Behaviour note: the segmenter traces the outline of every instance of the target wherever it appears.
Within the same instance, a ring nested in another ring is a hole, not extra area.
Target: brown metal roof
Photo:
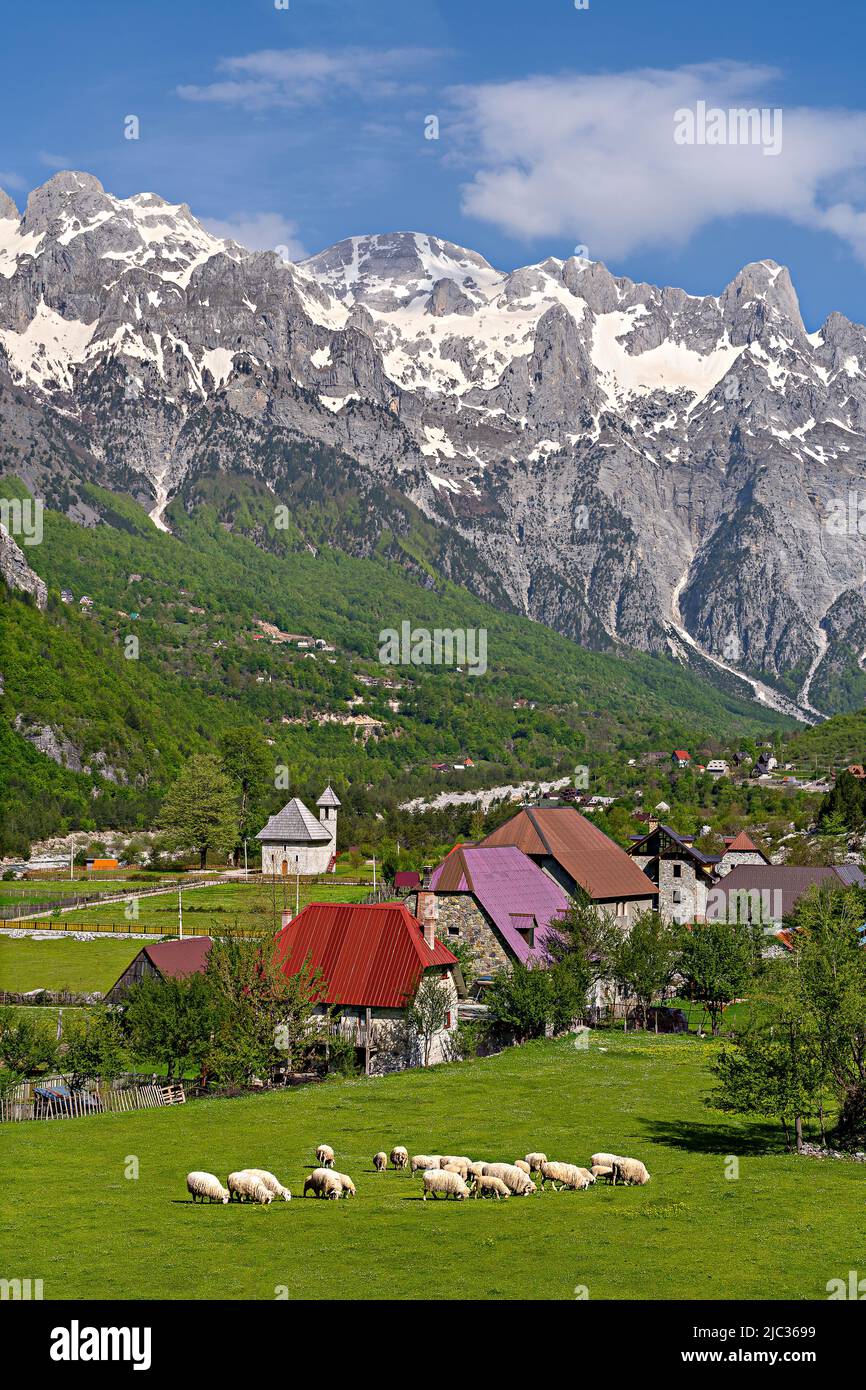
[[[143,952],[162,976],[169,978],[180,978],[196,973],[203,973],[212,944],[211,938],[205,935],[152,944],[144,947]]]
[[[550,856],[595,900],[606,900],[654,897],[658,890],[631,858],[590,820],[571,807],[533,808],[526,807],[481,841],[481,846],[514,845],[530,856]]]

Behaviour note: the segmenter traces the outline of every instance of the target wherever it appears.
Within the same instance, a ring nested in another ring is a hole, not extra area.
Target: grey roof
[[[328,830],[309,810],[299,798],[293,798],[282,810],[272,817],[256,837],[261,840],[285,843],[305,844],[330,842],[332,838]]]
[[[787,916],[793,909],[799,898],[814,884],[826,884],[831,887],[866,886],[866,878],[857,865],[831,866],[775,866],[762,865],[746,865],[735,868],[715,885],[715,891],[728,895],[745,892],[769,892],[778,891],[781,895],[781,916]]]
[[[320,807],[324,806],[329,807],[335,807],[339,808],[341,804],[339,800],[329,784],[318,799],[316,804]]]

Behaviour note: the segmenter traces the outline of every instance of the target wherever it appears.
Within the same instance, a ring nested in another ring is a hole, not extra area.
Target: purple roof
[[[550,932],[550,923],[572,904],[569,895],[516,846],[476,847],[455,847],[433,873],[430,884],[431,891],[472,893],[480,905],[493,921],[515,955],[522,962],[545,957],[544,946]],[[519,930],[535,927],[534,948],[530,948]]]

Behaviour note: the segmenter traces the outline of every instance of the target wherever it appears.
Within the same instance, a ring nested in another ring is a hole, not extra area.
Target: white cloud
[[[463,191],[463,210],[523,239],[565,235],[587,245],[592,258],[620,257],[640,247],[685,243],[698,229],[718,218],[749,214],[780,215],[805,226],[834,232],[866,263],[866,112],[785,106],[771,96],[774,70],[734,63],[716,63],[670,70],[636,70],[612,75],[539,77],[453,89],[463,158],[476,169]],[[674,113],[701,101],[714,108],[783,107],[782,152],[768,158],[759,144],[685,145],[674,143]]]
[[[25,179],[12,171],[4,170],[0,170],[0,189],[13,189],[22,190],[28,188]]]
[[[405,47],[388,49],[349,48],[330,52],[303,49],[263,50],[222,60],[217,69],[225,78],[205,85],[182,85],[175,90],[182,99],[197,102],[215,102],[255,109],[302,106],[321,103],[351,94],[358,98],[381,100],[404,90],[408,75],[439,56],[437,50]]]
[[[67,170],[73,167],[74,162],[64,155],[43,151],[39,151],[38,158],[41,164],[46,167],[55,170]]]
[[[277,251],[284,259],[294,261],[302,259],[308,254],[297,236],[298,225],[275,212],[243,213],[226,220],[201,218],[202,224],[216,237],[232,240],[249,249]]]

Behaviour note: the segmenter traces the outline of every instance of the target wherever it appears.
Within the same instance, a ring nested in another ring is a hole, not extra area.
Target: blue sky
[[[158,0],[123,5],[114,0],[44,0],[37,6],[9,7],[4,17],[6,59],[0,101],[0,183],[19,203],[59,167],[87,169],[120,197],[147,189],[189,204],[197,215],[243,240],[311,253],[350,234],[405,229],[424,230],[476,249],[502,268],[572,252],[576,246],[633,278],[716,294],[748,260],[771,258],[789,265],[809,329],[834,309],[866,322],[866,97],[862,76],[866,13],[862,0],[688,0],[591,0],[586,11],[565,0],[293,0],[283,10],[271,0]],[[756,105],[783,112],[784,142],[778,157],[759,148],[677,149],[670,134],[674,110],[702,100],[721,108]],[[123,121],[130,113],[140,119],[140,139],[124,140]],[[425,139],[425,120],[436,115],[439,139]]]

